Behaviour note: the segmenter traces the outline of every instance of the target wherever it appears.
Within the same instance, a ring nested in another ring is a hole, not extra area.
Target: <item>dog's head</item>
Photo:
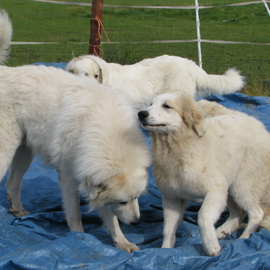
[[[146,169],[142,169],[131,174],[129,174],[129,178],[127,178],[125,174],[121,173],[118,175],[114,176],[98,185],[93,184],[93,179],[90,177],[85,180],[80,186],[80,189],[84,194],[89,201],[90,205],[90,211],[97,209],[104,208],[108,208],[124,223],[128,225],[130,224],[134,225],[140,222],[140,214],[138,200],[139,196],[146,191],[148,176]]]
[[[204,119],[203,114],[201,110],[196,101],[192,97],[185,93],[181,92],[182,93],[170,93],[162,94],[156,97],[153,101],[150,107],[138,113],[139,120],[143,127],[144,128],[158,133],[169,134],[175,132],[180,129],[186,129],[193,130],[199,137],[203,136],[205,132]]]
[[[98,82],[102,84],[103,82],[103,66],[105,61],[100,58],[96,56],[90,55],[86,55],[84,56],[80,56],[73,59],[68,63],[65,69],[70,72],[76,75],[81,75],[95,78]]]

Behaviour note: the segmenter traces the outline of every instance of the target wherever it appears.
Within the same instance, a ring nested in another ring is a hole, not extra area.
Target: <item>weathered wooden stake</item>
[[[103,9],[103,0],[93,0],[92,3],[92,15],[90,24],[91,26],[90,34],[89,49],[89,54],[99,55],[100,51],[101,37],[102,19]]]

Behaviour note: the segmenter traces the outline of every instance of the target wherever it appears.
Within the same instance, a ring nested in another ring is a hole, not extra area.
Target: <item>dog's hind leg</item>
[[[16,138],[17,137],[13,135],[8,133],[8,132],[5,134],[5,126],[1,126],[0,129],[0,180],[1,182],[3,178],[7,172],[12,162],[12,160],[15,154],[16,150],[20,144],[20,139]],[[2,132],[2,128],[3,130],[4,132]],[[0,123],[1,124],[3,125],[3,123]]]
[[[260,226],[265,228],[270,231],[270,208],[269,206],[266,206],[262,207],[262,208],[264,212],[264,217],[260,224]]]
[[[215,231],[214,225],[217,221],[224,210],[227,202],[227,186],[217,186],[209,191],[206,195],[198,215],[198,223],[200,230],[201,236],[201,240],[207,255],[211,256],[215,256],[219,254],[221,250]]]
[[[116,247],[120,249],[128,252],[131,253],[134,251],[139,250],[139,249],[135,244],[131,243],[127,240],[123,234],[119,225],[118,219],[116,215],[114,215],[112,211],[110,209],[100,208],[98,211],[103,220],[106,227],[113,240]]]
[[[180,199],[169,199],[163,195],[162,200],[163,204],[164,222],[163,235],[163,239],[162,248],[173,248],[175,244],[176,237],[175,236],[176,231],[180,222],[182,222],[183,217],[187,204],[186,200]]]
[[[85,232],[83,230],[81,218],[80,207],[80,198],[78,188],[78,184],[75,179],[74,180],[71,174],[61,171],[59,171],[59,184],[61,189],[62,195],[63,205],[66,216],[67,223],[71,231]]]
[[[12,113],[11,115],[7,114],[4,112],[0,111],[1,126],[0,127],[0,181],[1,181],[11,165],[17,150],[21,143],[22,139],[22,133],[20,127],[16,122],[11,122],[14,120],[12,116]],[[20,197],[16,198],[17,191],[14,191],[14,196],[11,198],[15,200],[11,202],[13,205],[15,201],[19,200],[20,202]],[[7,183],[11,183],[13,177],[11,176],[7,182]],[[8,193],[13,193],[13,192],[8,186]],[[21,181],[22,180],[19,180],[19,186]],[[17,189],[17,187],[13,188]]]
[[[237,230],[238,230],[246,214],[236,203],[230,195],[229,193],[228,197],[228,201],[227,204],[229,211],[229,217],[227,221],[216,229],[216,234],[218,238],[223,238]]]
[[[29,212],[25,211],[22,205],[20,195],[21,186],[22,182],[22,178],[25,173],[28,169],[32,161],[34,156],[31,149],[26,145],[26,142],[22,142],[22,143],[18,148],[13,158],[12,163],[10,169],[10,173],[8,179],[6,183],[8,198],[9,201],[11,205],[9,212],[18,217],[23,216],[29,214]]]
[[[240,201],[245,203],[240,204],[238,200],[238,202],[239,206],[244,209],[247,213],[248,217],[248,222],[246,227],[244,231],[240,237],[238,238],[249,238],[250,234],[257,231],[264,216],[264,212],[261,208],[259,204],[250,192],[241,192],[243,193],[245,197]]]
[[[240,238],[249,238],[250,234],[257,231],[264,216],[264,212],[261,207],[260,204],[260,199],[257,194],[251,187],[252,186],[245,184],[241,184],[243,185],[233,185],[231,186],[229,191],[235,202],[245,211],[248,216],[248,222],[246,227]],[[246,183],[251,182],[251,180],[247,178],[249,177],[244,175],[240,177],[246,177],[242,179],[245,179]]]

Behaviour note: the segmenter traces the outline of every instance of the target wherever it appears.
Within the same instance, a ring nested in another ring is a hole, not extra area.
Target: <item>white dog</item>
[[[39,153],[45,161],[56,167],[59,173],[60,183],[67,222],[71,230],[83,232],[80,214],[79,195],[80,189],[89,201],[90,210],[98,210],[116,246],[126,251],[131,252],[139,248],[127,240],[120,229],[117,217],[126,224],[135,224],[139,222],[140,216],[138,198],[146,189],[148,177],[146,168],[151,164],[151,157],[144,137],[137,123],[137,119],[133,109],[114,92],[99,84],[94,79],[86,78],[80,78],[63,70],[44,66],[25,66],[12,68],[0,65],[0,181],[11,166],[11,171],[6,184],[8,196],[11,206],[10,211],[17,217],[28,213],[23,208],[20,198],[20,192],[22,177],[30,165],[35,153]],[[10,41],[11,31],[8,36],[3,30],[12,29],[6,13],[2,10],[0,18],[0,48],[7,48]],[[5,55],[1,50],[0,55]]]
[[[240,90],[244,85],[243,77],[235,69],[230,69],[223,75],[209,75],[192,61],[184,58],[173,56],[164,55],[151,59],[147,59],[132,65],[122,65],[114,63],[108,63],[96,56],[90,55],[85,55],[73,59],[66,65],[66,70],[75,74],[81,74],[93,77],[101,83],[107,86],[113,87],[118,89],[120,93],[124,95],[132,106],[138,110],[148,107],[151,101],[156,95],[171,91],[183,91],[188,93],[193,96],[207,96],[212,94],[228,94]]]
[[[243,113],[231,111],[215,103],[204,101],[197,102],[191,97],[184,93],[167,93],[156,97],[150,107],[138,113],[139,119],[143,127],[151,132],[154,156],[154,164],[153,171],[156,183],[162,193],[164,212],[163,248],[172,248],[175,243],[175,233],[178,225],[181,221],[188,201],[197,198],[204,200],[198,215],[198,222],[201,234],[202,243],[207,254],[214,257],[219,254],[221,250],[218,240],[238,229],[247,212],[249,222],[240,238],[247,238],[261,226],[270,229],[270,135],[262,123],[254,118]],[[214,225],[219,218],[227,203],[230,215],[227,221],[215,231]],[[205,118],[203,108],[213,117]]]

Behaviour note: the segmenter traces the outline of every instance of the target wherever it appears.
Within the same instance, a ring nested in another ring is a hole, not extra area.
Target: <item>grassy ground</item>
[[[37,62],[68,62],[72,57],[88,53],[89,27],[91,15],[91,7],[43,3],[26,0],[0,0],[0,7],[6,9],[12,21],[14,30],[13,41],[36,42],[57,42],[57,44],[29,45],[11,45],[10,59],[6,64],[12,66]],[[148,41],[173,40],[196,40],[195,10],[186,10],[115,8],[103,8],[103,23],[112,44],[102,44],[103,58],[108,61],[118,62],[124,64],[132,64],[144,58],[167,54],[176,55],[191,59],[198,63],[197,43],[193,42],[175,43],[161,43],[149,44]],[[257,95],[270,96],[270,53],[269,46],[245,44],[238,45],[206,43],[202,43],[203,67],[208,73],[222,74],[228,67],[236,67],[248,78],[244,93],[251,95]],[[211,9],[200,9],[201,29],[202,39],[236,41],[254,43],[270,43],[269,17],[263,4],[234,7],[218,7]],[[179,5],[179,1],[173,0],[149,0],[145,1],[139,0],[128,1],[120,0],[104,0],[104,4],[137,5]],[[205,0],[199,1],[200,5],[217,5],[245,2],[240,0]],[[194,5],[194,1],[188,0],[183,0],[180,5]],[[104,32],[102,42],[107,42]],[[114,42],[123,42],[118,45]]]
[[[104,0],[103,3],[109,5],[113,5],[134,6],[190,6],[195,5],[195,1],[191,0],[183,0],[179,1],[175,0],[146,0],[148,1],[142,0],[134,0],[130,1],[124,0]],[[198,1],[200,6],[216,6],[232,4],[246,2],[249,0],[200,0]],[[75,2],[82,2],[89,3],[89,0],[58,0],[56,1]]]

